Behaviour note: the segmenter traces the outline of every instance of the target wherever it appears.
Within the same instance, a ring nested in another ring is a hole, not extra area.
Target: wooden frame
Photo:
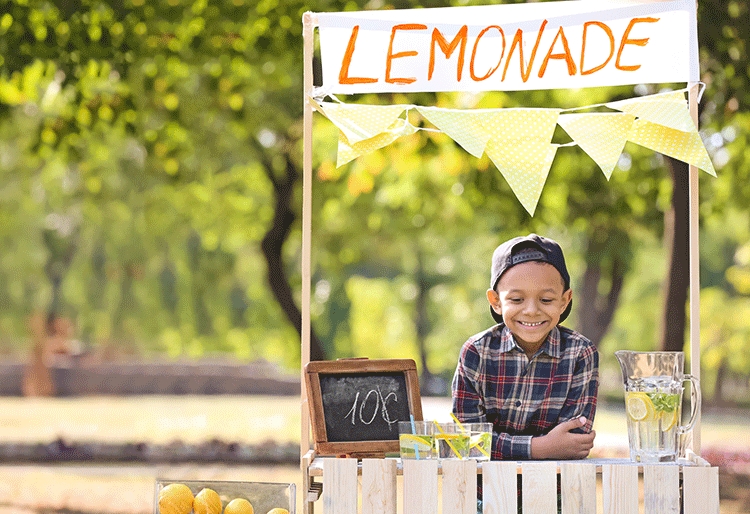
[[[303,55],[304,64],[303,107],[303,179],[301,273],[302,277],[301,288],[301,374],[304,381],[305,367],[310,360],[310,345],[311,325],[310,304],[311,294],[312,188],[313,107],[310,100],[314,90],[313,77],[313,62],[315,29],[318,24],[317,13],[307,12],[303,14],[303,38],[304,42]],[[693,165],[689,165],[689,300],[689,327],[690,373],[700,381],[701,376],[700,359],[701,352],[700,337],[700,296],[699,229],[699,169]],[[310,429],[307,405],[308,400],[305,386],[301,387],[301,432],[300,459],[304,458],[310,448],[309,433]],[[691,117],[698,128],[698,110],[700,83],[688,82],[688,104]],[[699,409],[692,433],[692,440],[688,442],[687,448],[699,456],[701,451],[701,422],[702,414]]]
[[[399,452],[399,440],[340,441],[336,442],[329,441],[326,426],[320,375],[344,375],[382,373],[386,374],[403,373],[405,381],[409,412],[417,420],[423,420],[416,363],[410,359],[380,359],[372,360],[359,358],[333,361],[311,361],[304,367],[305,380],[313,438],[316,453],[322,455],[345,455],[358,457],[373,456],[383,456],[387,452]]]

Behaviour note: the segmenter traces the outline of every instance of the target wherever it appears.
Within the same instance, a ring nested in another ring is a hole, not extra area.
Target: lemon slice
[[[627,412],[630,418],[635,421],[647,421],[655,419],[655,411],[653,403],[647,394],[642,392],[629,392],[626,396],[626,404]]]
[[[665,432],[673,428],[677,424],[678,416],[678,410],[674,409],[673,411],[669,412],[665,411],[661,413],[662,420],[661,427],[661,431]]]
[[[401,441],[406,441],[410,444],[415,445],[417,450],[422,451],[428,451],[432,449],[432,445],[430,441],[427,441],[423,438],[417,435],[407,434],[400,434]]]

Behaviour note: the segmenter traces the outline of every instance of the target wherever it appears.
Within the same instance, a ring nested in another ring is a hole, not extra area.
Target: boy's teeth
[[[542,324],[544,322],[537,322],[533,323],[525,322],[520,322],[523,324],[527,326],[538,326]]]

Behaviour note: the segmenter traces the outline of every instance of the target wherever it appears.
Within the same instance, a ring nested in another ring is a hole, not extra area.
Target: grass
[[[0,398],[0,443],[47,443],[58,438],[71,442],[95,441],[108,443],[145,442],[164,444],[178,439],[189,444],[215,439],[252,444],[270,440],[297,443],[300,439],[300,402],[298,397],[244,396],[144,396],[140,397],[95,397],[42,399]],[[157,478],[191,480],[230,480],[293,483],[297,485],[298,508],[301,507],[301,472],[296,465],[265,467],[210,464],[157,465],[132,464],[102,465],[62,464],[58,465],[0,465],[0,514],[38,514],[51,511],[98,513],[146,514],[153,511],[154,482]],[[721,416],[706,412],[702,424],[703,449],[723,449],[750,455],[750,443],[742,413]],[[624,407],[601,405],[594,425],[597,432],[595,451],[603,454],[612,449],[622,450],[627,447]],[[726,475],[722,479],[722,514],[738,514],[745,511],[748,499],[737,500],[738,495],[725,495],[729,489],[742,488],[742,477]],[[448,420],[450,404],[445,398],[422,398],[425,419]]]

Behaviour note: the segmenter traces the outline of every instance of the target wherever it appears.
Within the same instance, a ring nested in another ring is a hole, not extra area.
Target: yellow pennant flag
[[[690,115],[687,101],[683,92],[678,91],[607,103],[607,107],[629,113],[643,120],[686,132],[695,131],[695,124]]]
[[[358,157],[365,155],[390,144],[400,137],[416,133],[416,128],[402,119],[397,118],[388,129],[373,137],[365,140],[352,143],[347,139],[343,131],[339,133],[339,137],[337,159],[337,163],[336,167],[340,167]]]
[[[489,136],[477,116],[477,111],[428,107],[417,107],[417,111],[441,131],[450,137],[470,154],[478,158],[483,155]]]
[[[489,139],[484,151],[502,174],[518,199],[530,215],[534,213],[558,146],[552,145],[551,141],[559,115],[559,109],[514,108],[506,109],[479,110],[477,116]]]
[[[583,113],[579,114],[561,114],[557,122],[576,143],[585,152],[596,162],[608,180],[609,180],[627,141],[629,132],[635,118],[632,114],[624,113]]]
[[[319,102],[319,106],[325,116],[343,132],[348,142],[354,144],[374,137],[389,129],[393,124],[406,109],[406,105],[390,105],[386,106],[350,104],[323,102]]]
[[[509,144],[507,140],[491,139],[484,150],[506,180],[518,199],[529,214],[533,216],[558,147],[547,140],[524,140]]]
[[[696,128],[689,133],[642,120],[636,120],[633,125],[628,139],[632,142],[698,167],[715,177],[716,173],[707,151]]]

